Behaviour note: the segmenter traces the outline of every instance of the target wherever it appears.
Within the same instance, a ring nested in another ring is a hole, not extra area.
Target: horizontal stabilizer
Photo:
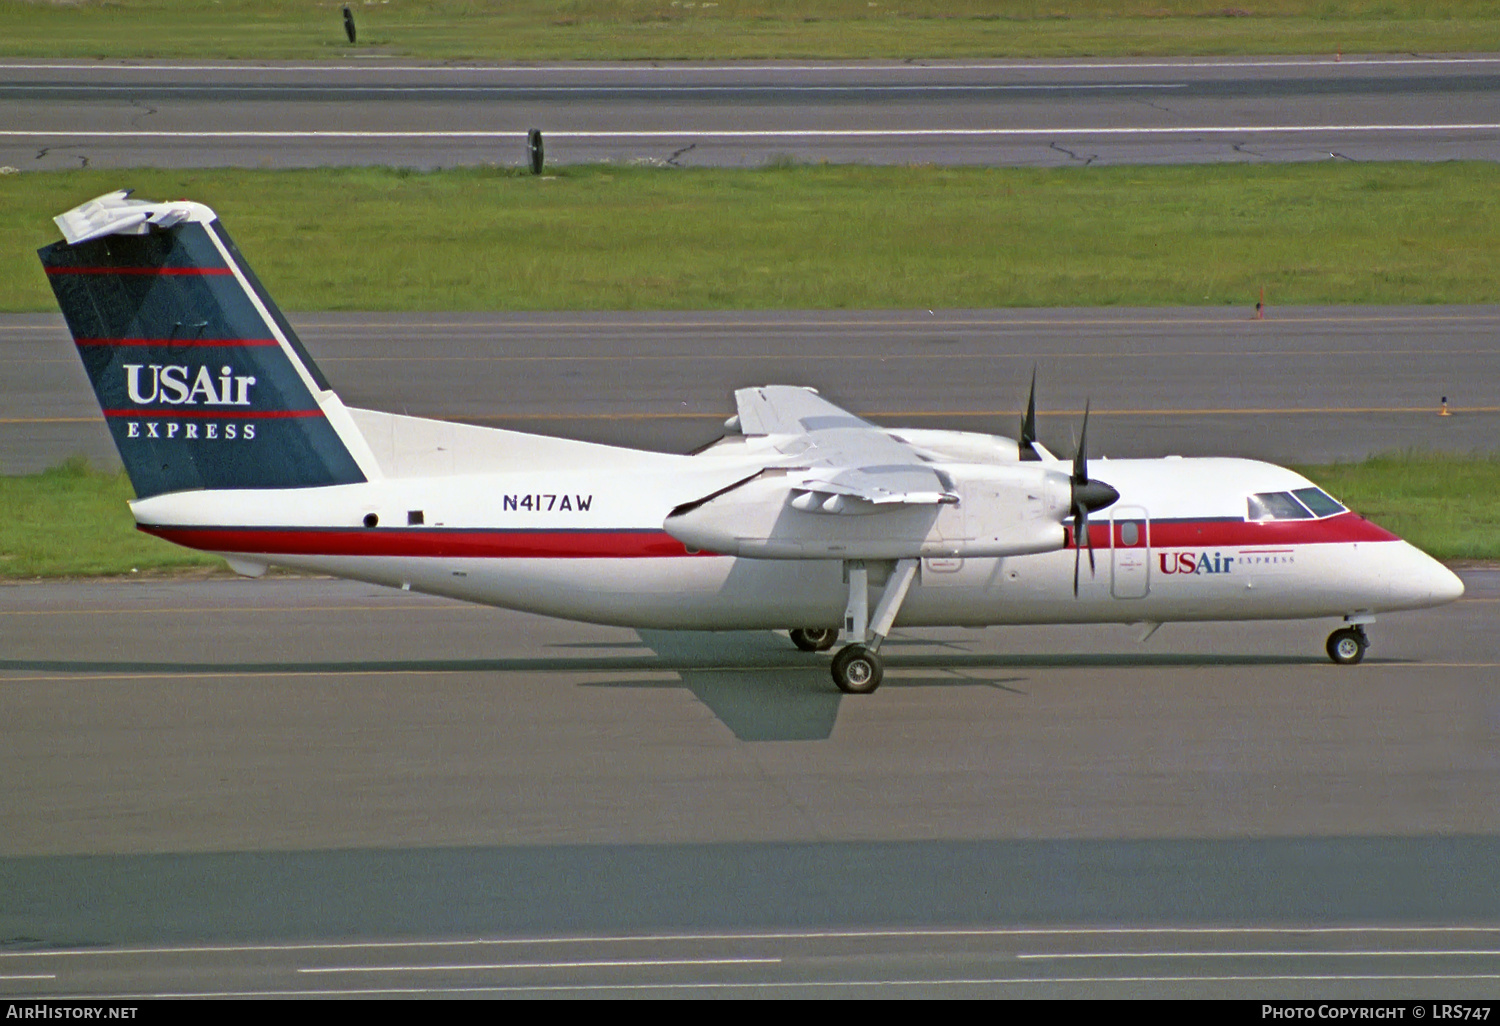
[[[54,218],[66,241],[72,246],[109,235],[144,234],[153,227],[167,228],[189,219],[212,220],[213,212],[203,205],[186,201],[159,203],[129,199],[130,190],[118,190],[85,203]]]

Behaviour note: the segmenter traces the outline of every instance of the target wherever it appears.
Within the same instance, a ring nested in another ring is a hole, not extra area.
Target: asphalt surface
[[[287,579],[13,585],[0,589],[0,939],[0,994],[376,993],[1362,997],[1479,998],[1500,996],[1500,817],[1497,571],[1469,571],[1467,598],[1447,608],[1382,618],[1365,664],[1336,668],[1320,652],[1329,624],[1169,625],[1142,646],[1127,627],[904,631],[887,644],[888,681],[873,697],[840,696],[823,665],[771,632],[689,635],[575,625],[342,582]]]
[[[757,166],[772,160],[1046,166],[1241,161],[1500,159],[1500,55],[1354,57],[1334,55],[1301,58],[1084,61],[772,63],[479,66],[416,64],[379,58],[312,65],[7,61],[0,65],[0,164],[18,168],[393,165],[425,168],[492,163],[523,165],[525,132],[542,129],[549,161],[560,163],[612,160],[687,165]]]
[[[887,425],[942,427],[1015,435],[1033,366],[1037,370],[1041,439],[1062,456],[1071,453],[1086,401],[1092,403],[1091,450],[1105,456],[1232,455],[1289,463],[1317,463],[1410,449],[1464,453],[1495,451],[1500,428],[1500,307],[1272,308],[1263,321],[1246,308],[962,311],[552,314],[305,314],[290,319],[346,404],[671,451],[687,451],[719,436],[736,387],[774,383],[811,385],[831,400]],[[103,467],[119,462],[60,315],[0,316],[0,473],[35,472],[81,452]],[[1446,396],[1451,416],[1438,415]]]
[[[886,647],[887,683],[864,700],[839,695],[823,664],[770,633],[691,635],[573,625],[352,584],[313,580],[123,582],[0,586],[0,995],[315,994],[1336,997],[1500,997],[1495,605],[1500,573],[1467,570],[1468,597],[1449,608],[1381,619],[1364,665],[1335,668],[1320,653],[1330,623],[1167,626],[1143,646],[1123,627],[901,632]],[[756,165],[773,159],[1010,164],[1498,157],[1497,57],[896,66],[452,67],[0,66],[0,166],[32,167],[520,163],[523,131],[544,128],[549,159]],[[1262,322],[1245,309],[629,315],[302,315],[291,318],[348,403],[679,451],[713,438],[740,384],[799,382],[882,422],[1011,433],[1035,364],[1045,442],[1066,454],[1085,401],[1093,401],[1091,449],[1107,455],[1223,454],[1307,463],[1403,448],[1494,451],[1497,308],[1273,309]],[[0,473],[34,471],[80,451],[106,466],[117,461],[59,317],[0,318]]]

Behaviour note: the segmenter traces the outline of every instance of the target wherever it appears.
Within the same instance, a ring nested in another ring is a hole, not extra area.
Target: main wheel
[[[844,647],[834,658],[831,667],[833,680],[842,692],[852,694],[869,694],[877,689],[883,677],[883,665],[877,654],[863,645],[855,644]]]
[[[1326,647],[1328,655],[1334,663],[1342,665],[1354,665],[1361,661],[1368,646],[1368,640],[1363,631],[1357,628],[1342,628],[1333,632],[1328,638]]]
[[[790,630],[790,637],[793,643],[801,650],[807,652],[827,651],[835,644],[838,634],[838,630],[833,628],[817,629],[798,628]]]

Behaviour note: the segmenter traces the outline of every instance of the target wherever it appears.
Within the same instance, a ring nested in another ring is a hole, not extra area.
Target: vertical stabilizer
[[[55,219],[66,239],[38,252],[138,497],[195,489],[291,488],[356,483],[374,475],[374,461],[342,405],[208,206],[188,202],[148,203],[117,192],[85,204]]]

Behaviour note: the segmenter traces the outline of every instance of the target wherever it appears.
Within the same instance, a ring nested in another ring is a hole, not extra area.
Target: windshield
[[[1247,519],[1253,521],[1288,520],[1319,518],[1334,515],[1346,511],[1344,507],[1318,488],[1310,487],[1287,492],[1256,493],[1247,498]]]
[[[1333,515],[1345,511],[1345,507],[1321,490],[1315,487],[1294,490],[1292,494],[1316,516],[1321,517]]]
[[[1305,519],[1312,518],[1313,514],[1288,492],[1258,493],[1248,498],[1248,520],[1255,521]]]

